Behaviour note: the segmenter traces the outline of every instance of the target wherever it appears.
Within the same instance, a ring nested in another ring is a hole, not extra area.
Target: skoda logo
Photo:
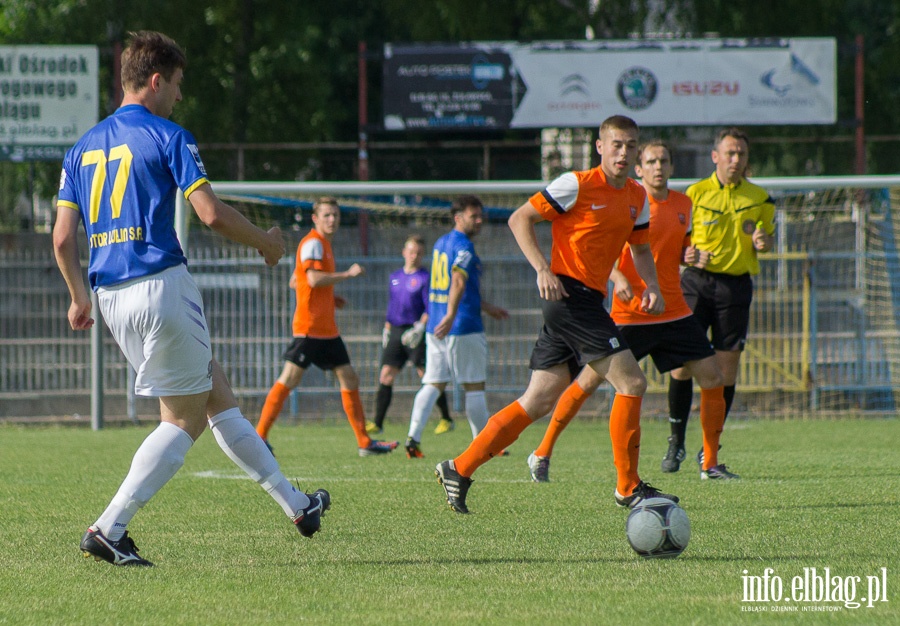
[[[657,79],[649,70],[639,67],[633,67],[622,73],[617,81],[617,93],[620,100],[629,110],[643,110],[650,106],[656,98],[658,87]]]

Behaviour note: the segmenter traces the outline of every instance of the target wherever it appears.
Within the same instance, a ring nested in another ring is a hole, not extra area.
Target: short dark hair
[[[483,205],[480,199],[474,195],[462,195],[453,200],[451,207],[451,217],[455,217],[458,214],[464,211],[469,207],[483,208]]]
[[[164,34],[153,31],[138,31],[129,33],[130,41],[122,55],[121,64],[121,79],[124,90],[131,92],[136,92],[142,89],[153,74],[159,73],[169,82],[177,69],[184,69],[187,64],[185,53],[176,42]]]
[[[642,164],[642,155],[645,150],[652,147],[660,147],[665,149],[669,157],[670,161],[673,159],[673,152],[669,144],[665,141],[661,139],[652,139],[639,145],[638,150],[638,164]]]
[[[639,133],[639,128],[637,124],[633,119],[623,115],[613,115],[602,122],[599,128],[598,135],[602,135],[603,132],[609,129],[626,130],[632,130]]]
[[[722,129],[717,133],[713,147],[717,148],[726,137],[731,137],[735,139],[744,141],[749,148],[750,143],[748,135],[741,129],[737,127],[728,127]]]
[[[327,206],[333,206],[340,209],[340,207],[336,198],[331,196],[321,196],[314,202],[312,210],[313,214],[316,215],[320,207]]]

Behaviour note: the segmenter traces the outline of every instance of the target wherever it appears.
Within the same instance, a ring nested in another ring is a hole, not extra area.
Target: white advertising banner
[[[99,96],[98,78],[99,74],[98,50],[96,46],[0,46],[0,160],[37,160],[61,154],[65,147],[73,145],[81,135],[98,122]]]
[[[529,44],[498,42],[437,45],[433,44],[387,45],[385,49],[384,104],[386,129],[509,128],[576,127],[595,126],[609,115],[624,114],[647,126],[833,124],[837,118],[836,85],[836,41],[832,38],[800,38],[796,39],[731,40],[727,39],[536,42]]]
[[[804,124],[828,124],[836,122],[836,41],[824,39],[788,39],[765,42],[714,40],[592,42],[563,45],[535,44],[519,48],[513,53],[514,66],[527,90],[511,121],[511,127],[590,126],[610,115],[621,113],[633,118],[641,125]]]

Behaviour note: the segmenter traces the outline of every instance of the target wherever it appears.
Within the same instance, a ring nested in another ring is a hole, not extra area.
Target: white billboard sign
[[[834,39],[772,39],[761,42],[718,40],[628,41],[560,45],[534,44],[519,48],[513,56],[515,67],[527,89],[511,120],[511,127],[578,126],[593,125],[609,115],[620,113],[633,117],[641,125],[806,124],[830,124],[836,122],[836,44]]]
[[[837,118],[836,77],[836,42],[834,38],[580,41],[530,43],[492,42],[462,44],[435,44],[385,45],[385,129],[509,128],[576,127],[594,126],[610,115],[624,114],[647,126],[833,124]]]
[[[99,97],[99,71],[98,50],[96,46],[0,46],[0,160],[36,160],[53,157],[60,154],[98,121]]]

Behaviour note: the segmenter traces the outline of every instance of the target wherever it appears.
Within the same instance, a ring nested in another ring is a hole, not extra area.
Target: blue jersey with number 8
[[[80,211],[88,240],[89,254],[88,275],[92,288],[113,285],[156,273],[187,262],[175,232],[175,200],[178,187],[183,190],[185,197],[208,180],[193,135],[175,123],[155,115],[141,105],[126,105],[88,131],[66,155],[61,175],[58,205]]]
[[[460,271],[467,277],[465,289],[449,335],[460,335],[484,332],[481,314],[480,282],[481,264],[470,239],[463,233],[454,229],[442,237],[435,243],[431,267],[431,279],[429,297],[427,332],[433,333],[434,329],[446,314],[451,282],[451,272]]]

